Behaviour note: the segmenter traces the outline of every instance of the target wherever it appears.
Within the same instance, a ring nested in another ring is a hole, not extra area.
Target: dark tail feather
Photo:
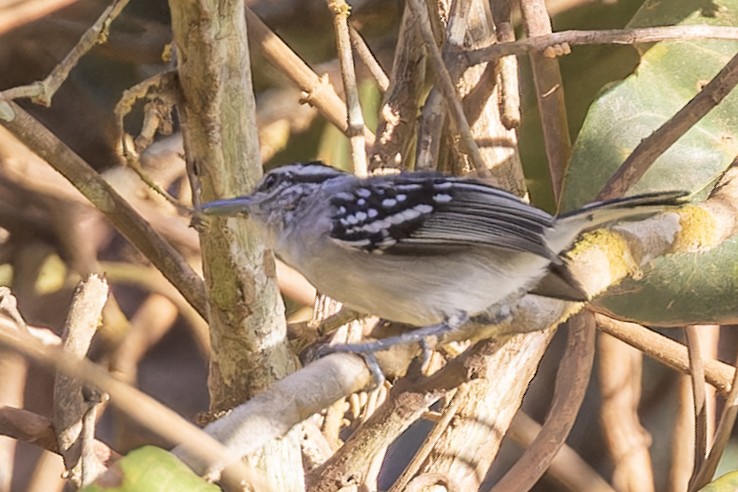
[[[661,211],[665,208],[676,207],[687,202],[687,198],[690,194],[688,191],[676,191],[656,192],[637,195],[590,203],[577,210],[559,215],[558,220],[564,220],[574,217],[580,217],[589,214],[593,214],[592,221],[596,224],[600,224],[639,214],[645,215]]]

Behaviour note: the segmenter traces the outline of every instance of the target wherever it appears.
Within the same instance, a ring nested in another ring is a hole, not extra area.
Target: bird
[[[305,276],[321,292],[357,312],[416,327],[414,336],[399,342],[420,341],[428,336],[455,329],[471,319],[494,319],[500,308],[529,292],[571,301],[586,301],[588,296],[569,270],[564,254],[583,232],[616,221],[642,218],[683,204],[686,191],[656,192],[588,204],[582,208],[555,216],[524,202],[521,198],[478,179],[424,171],[359,177],[316,161],[280,166],[266,173],[251,194],[212,201],[199,206],[199,213],[208,216],[244,216],[253,222],[267,244],[282,260]]]

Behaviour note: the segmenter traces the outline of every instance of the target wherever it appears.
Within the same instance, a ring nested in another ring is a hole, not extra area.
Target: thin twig
[[[575,421],[586,392],[594,359],[596,333],[593,316],[588,311],[582,311],[569,322],[569,333],[566,351],[563,357],[557,374],[552,405],[541,431],[522,456],[494,487],[491,491],[528,490],[533,487],[549,466],[559,450],[564,444]]]
[[[90,423],[89,414],[95,415],[96,402],[89,402],[84,394],[86,390],[80,381],[61,373],[57,373],[54,384],[54,408],[53,421],[57,436],[58,446],[72,481],[78,487],[84,487],[92,483],[105,469],[104,465],[95,459],[94,455],[84,453],[94,436],[94,418],[92,422],[92,430],[85,426]],[[75,293],[65,325],[62,337],[62,348],[70,358],[81,360],[86,356],[93,336],[96,333],[109,292],[107,282],[96,275],[92,275],[79,285]]]
[[[588,463],[584,458],[565,443],[554,457],[546,473],[547,479],[561,484],[561,489],[574,491],[583,490],[590,492],[615,492],[608,482],[594,469]],[[541,431],[542,426],[522,411],[519,411],[514,418],[506,436],[523,448],[528,448]]]
[[[424,102],[418,129],[415,170],[436,170],[440,167],[439,156],[444,134],[448,131],[446,121],[449,103],[445,102],[445,95],[441,87],[434,87]],[[468,19],[471,8],[471,2],[454,2],[448,16],[443,43],[443,51],[441,55],[445,60],[450,50],[463,46],[468,29]],[[464,67],[457,63],[447,68],[451,79],[455,84],[463,72]],[[465,121],[470,122],[467,118],[465,112]]]
[[[160,236],[108,183],[83,160],[46,128],[14,102],[4,100],[0,94],[0,123],[65,177],[101,211],[125,237],[147,257],[182,294],[204,319],[208,317],[203,282],[177,250]]]
[[[8,436],[21,441],[26,442],[55,453],[59,453],[54,427],[50,419],[44,416],[23,409],[4,406],[0,408],[0,435]],[[96,454],[106,460],[117,455],[107,445],[100,441],[95,441]]]
[[[571,155],[571,143],[568,126],[568,118],[564,100],[563,81],[557,59],[549,56],[539,51],[532,51],[530,55],[530,61],[533,74],[549,171],[554,199],[558,202],[563,184],[564,175]],[[520,5],[526,31],[529,36],[547,35],[551,34],[552,28],[551,23],[544,0],[523,0]]]
[[[479,49],[465,51],[459,55],[464,58],[468,65],[472,65],[492,61],[503,56],[514,55],[524,55],[532,51],[542,52],[549,48],[566,43],[571,46],[612,44],[621,45],[630,45],[663,41],[682,41],[703,39],[738,40],[738,27],[709,26],[701,25],[690,25],[688,26],[666,26],[611,30],[571,30],[542,35],[537,35],[511,42],[506,42]]]
[[[636,348],[652,358],[684,374],[689,374],[689,364],[687,350],[685,346],[635,323],[620,321],[601,314],[596,314],[595,316],[599,329]],[[724,395],[730,392],[735,374],[735,368],[729,365],[714,359],[704,359],[705,381]]]
[[[357,29],[349,24],[349,32],[352,46],[355,52],[367,68],[383,93],[388,89],[390,83],[389,78],[364,39]]]
[[[278,68],[304,92],[303,101],[316,107],[325,118],[344,133],[348,135],[348,128],[346,106],[329,83],[326,76],[319,76],[276,35],[252,10],[246,7],[246,16],[249,37],[253,43],[254,50],[258,50],[264,57]],[[365,133],[366,144],[370,146],[374,144],[374,134],[366,128]]]
[[[25,86],[15,87],[2,92],[2,97],[9,100],[20,98],[30,98],[33,102],[49,107],[55,93],[67,78],[71,71],[88,51],[96,45],[107,41],[110,25],[126,6],[130,0],[115,0],[113,4],[106,8],[93,25],[83,35],[80,40],[61,62],[55,66],[51,73],[43,80]]]
[[[702,466],[707,455],[708,438],[707,433],[707,416],[705,382],[704,366],[700,348],[698,327],[694,325],[685,326],[685,331],[688,353],[690,368],[690,377],[692,388],[692,399],[694,407],[694,454],[693,473],[690,481],[690,489],[698,473]]]
[[[365,140],[363,135],[366,129],[360,104],[353,55],[351,48],[348,19],[351,9],[346,0],[327,0],[329,8],[333,14],[336,42],[344,89],[346,96],[347,118],[347,134],[350,140],[351,149],[354,172],[358,177],[364,177],[368,175],[368,171]]]
[[[238,484],[242,482],[258,485],[263,481],[243,466],[238,456],[232,454],[219,443],[208,436],[201,430],[172,410],[144,393],[117,380],[87,359],[80,360],[71,357],[58,347],[43,346],[30,336],[21,332],[0,330],[0,345],[14,350],[26,357],[48,368],[54,369],[110,395],[110,403],[134,421],[168,443],[179,445],[195,455],[205,463],[225,463],[229,465],[223,475],[229,490],[243,490]]]
[[[735,55],[717,75],[693,98],[673,116],[650,135],[642,140],[616,172],[608,181],[599,193],[597,199],[604,199],[622,196],[629,189],[638,182],[655,161],[659,157],[711,110],[719,104],[738,84],[738,55]]]
[[[440,418],[431,431],[424,440],[421,446],[405,469],[389,490],[389,492],[399,492],[405,490],[407,485],[420,470],[424,462],[428,457],[436,444],[451,422],[457,415],[458,409],[464,404],[469,395],[469,385],[465,383],[459,386],[448,405],[444,408]]]
[[[722,414],[715,434],[714,443],[706,459],[703,463],[692,484],[693,490],[698,490],[709,482],[714,475],[718,465],[731,437],[738,415],[738,358],[733,365],[735,370],[730,392],[728,394],[725,403],[725,407]]]
[[[431,62],[436,73],[438,85],[447,103],[452,126],[458,134],[463,151],[469,155],[471,162],[479,177],[488,177],[490,174],[480,150],[477,145],[465,116],[462,103],[456,91],[453,80],[447,69],[440,51],[434,38],[426,5],[420,0],[410,0],[409,4],[415,14],[419,18],[418,27],[429,54]]]

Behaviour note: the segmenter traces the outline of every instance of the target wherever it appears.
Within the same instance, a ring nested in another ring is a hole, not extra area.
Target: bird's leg
[[[326,347],[327,352],[357,353],[355,354],[372,353],[387,350],[397,345],[401,345],[415,343],[420,343],[427,349],[429,349],[428,339],[433,337],[437,338],[462,326],[469,318],[465,313],[459,313],[448,318],[444,322],[433,325],[415,329],[401,334],[369,342],[339,344]]]
[[[351,353],[361,356],[365,361],[374,379],[375,387],[379,387],[385,380],[383,373],[373,353],[387,350],[397,345],[420,343],[423,353],[423,367],[426,366],[432,352],[431,344],[428,343],[430,338],[437,338],[462,326],[469,318],[466,313],[458,313],[441,323],[412,330],[401,334],[370,342],[352,343],[329,345],[319,348],[317,354],[319,358],[332,353]]]

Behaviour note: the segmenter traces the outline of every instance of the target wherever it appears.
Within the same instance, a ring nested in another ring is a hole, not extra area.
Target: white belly
[[[546,274],[547,260],[532,254],[508,251],[496,252],[493,261],[491,252],[468,254],[459,251],[452,262],[446,258],[430,256],[420,257],[386,255],[353,250],[332,244],[329,251],[296,261],[285,260],[303,273],[320,292],[342,302],[350,308],[388,320],[420,326],[426,326],[442,322],[450,316],[463,312],[471,316],[477,315],[515,294],[523,294]]]

